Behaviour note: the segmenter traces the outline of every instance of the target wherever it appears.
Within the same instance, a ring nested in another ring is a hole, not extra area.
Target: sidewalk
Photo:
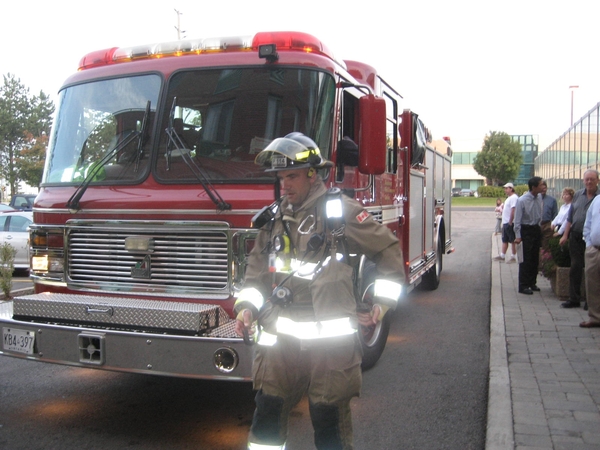
[[[557,450],[600,449],[600,329],[579,328],[579,323],[589,318],[583,308],[565,309],[560,307],[560,301],[552,292],[549,281],[539,274],[537,286],[542,290],[530,295],[518,294],[518,265],[492,261],[490,349],[490,372],[486,450],[527,450],[550,449]],[[500,236],[492,236],[492,257],[498,255],[501,244]]]

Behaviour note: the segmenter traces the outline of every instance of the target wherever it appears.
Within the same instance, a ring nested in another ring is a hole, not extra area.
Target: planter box
[[[569,299],[569,288],[570,282],[569,277],[570,267],[557,267],[554,276],[550,279],[551,283],[552,290],[555,294],[555,295],[561,299]]]
[[[569,291],[570,281],[569,277],[570,267],[557,267],[554,276],[550,279],[551,285],[552,290],[559,299],[564,300],[569,300]],[[583,274],[582,279],[581,291],[582,299],[586,299],[585,282],[585,274]]]

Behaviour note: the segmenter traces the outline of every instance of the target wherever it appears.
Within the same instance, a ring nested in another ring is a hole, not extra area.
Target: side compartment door
[[[436,184],[435,186],[436,164],[435,151],[427,145],[425,161],[426,170],[425,171],[426,181],[423,217],[423,221],[425,240],[424,247],[427,254],[434,250],[434,226],[435,212]]]
[[[423,212],[425,201],[425,174],[418,170],[410,169],[410,188],[409,192],[410,206],[408,213],[409,223],[409,261],[421,260],[424,253],[424,233]]]

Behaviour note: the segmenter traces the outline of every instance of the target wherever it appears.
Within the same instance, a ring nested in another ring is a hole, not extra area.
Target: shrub
[[[4,295],[4,298],[9,299],[12,288],[12,276],[14,269],[14,260],[16,253],[16,249],[6,242],[0,246],[0,287]]]
[[[498,198],[504,199],[506,197],[503,186],[480,186],[477,190],[479,197]],[[515,192],[520,196],[529,189],[527,185],[516,185],[515,188]]]
[[[560,236],[549,238],[547,249],[546,247],[541,250],[541,258],[542,274],[547,278],[551,278],[554,274],[556,270],[556,267],[570,267],[570,256],[568,248],[568,241],[562,246],[559,244]]]

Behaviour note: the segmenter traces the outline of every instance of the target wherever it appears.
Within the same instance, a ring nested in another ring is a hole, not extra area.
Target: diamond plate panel
[[[226,312],[216,305],[193,303],[106,297],[70,294],[43,293],[24,296],[14,298],[13,313],[15,317],[27,317],[50,320],[65,321],[84,324],[88,323],[170,330],[179,330],[198,333],[202,333],[224,325],[231,321]]]

